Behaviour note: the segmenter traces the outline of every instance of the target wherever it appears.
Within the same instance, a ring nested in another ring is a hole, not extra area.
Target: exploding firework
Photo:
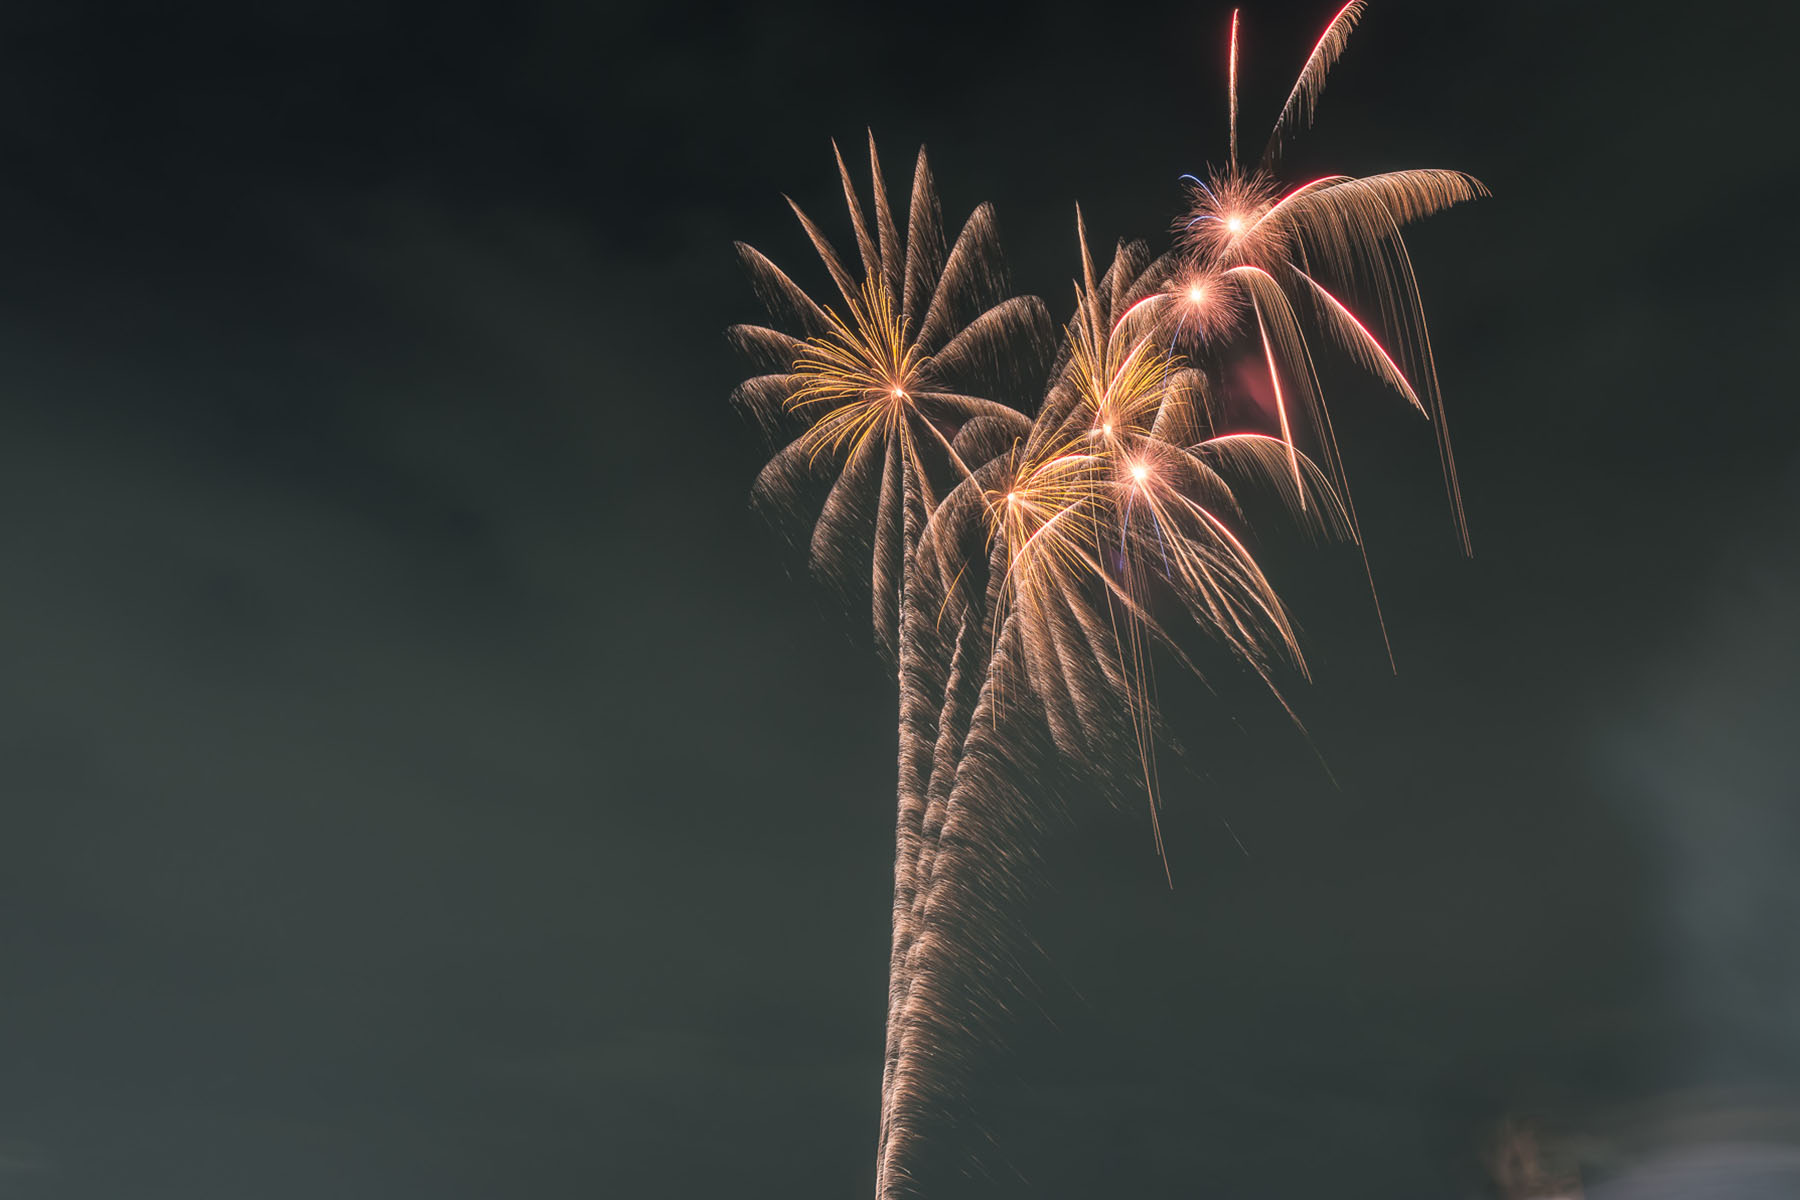
[[[1281,184],[1277,175],[1282,141],[1310,122],[1324,79],[1365,7],[1354,0],[1336,13],[1306,61],[1255,167],[1239,163],[1236,13],[1230,34],[1228,166],[1187,182],[1190,202],[1167,254],[1123,242],[1100,271],[1078,213],[1076,302],[1034,417],[988,398],[998,368],[1029,376],[1050,333],[1046,308],[1033,297],[1005,298],[991,209],[979,206],[946,253],[924,152],[919,154],[904,237],[891,210],[871,139],[872,218],[837,158],[861,272],[849,269],[820,229],[794,208],[838,295],[820,304],[754,249],[739,250],[766,304],[797,331],[739,325],[732,337],[770,370],[739,387],[737,400],[771,430],[794,429],[757,481],[759,498],[795,506],[814,483],[824,497],[811,530],[812,562],[820,573],[856,590],[866,581],[876,642],[896,661],[900,713],[896,871],[877,1189],[883,1200],[917,1190],[918,1153],[931,1122],[953,1114],[971,1048],[1002,1012],[1018,962],[1012,915],[1029,882],[1032,848],[1056,802],[1040,768],[1058,762],[1109,784],[1137,775],[1161,855],[1154,666],[1160,656],[1198,672],[1183,646],[1182,624],[1211,635],[1274,690],[1281,671],[1306,672],[1287,610],[1249,548],[1239,492],[1250,482],[1313,533],[1362,541],[1308,339],[1324,336],[1435,423],[1456,529],[1468,541],[1418,289],[1399,227],[1485,190],[1468,175],[1432,169]],[[1245,361],[1258,365],[1269,401],[1266,423],[1233,415],[1232,380]]]
[[[902,239],[891,210],[873,137],[869,141],[874,233],[840,153],[837,163],[863,271],[858,283],[821,230],[796,204],[790,203],[837,290],[843,310],[816,302],[764,255],[740,243],[739,254],[770,309],[798,323],[806,338],[761,326],[736,326],[732,340],[775,369],[740,386],[735,399],[773,431],[797,422],[801,433],[775,454],[755,484],[757,497],[792,507],[820,477],[829,485],[810,540],[816,571],[851,590],[865,562],[876,641],[896,660],[900,696],[897,843],[890,1003],[898,1009],[915,892],[914,873],[935,746],[932,697],[946,688],[941,641],[929,635],[910,569],[924,516],[935,508],[940,489],[968,476],[966,429],[1026,424],[1021,413],[961,389],[994,359],[1029,359],[1047,338],[1048,312],[1034,296],[1003,299],[992,208],[978,206],[945,254],[937,200],[923,149],[916,160],[907,231]]]
[[[1233,18],[1229,71],[1230,157],[1226,170],[1208,179],[1185,175],[1190,191],[1189,212],[1178,223],[1182,244],[1198,270],[1219,271],[1236,280],[1253,307],[1286,441],[1293,442],[1293,423],[1308,422],[1329,477],[1349,502],[1343,468],[1323,405],[1299,313],[1306,312],[1333,341],[1433,419],[1451,508],[1465,552],[1469,549],[1468,532],[1419,290],[1400,227],[1439,210],[1487,194],[1480,182],[1461,172],[1435,169],[1404,170],[1361,178],[1335,174],[1285,187],[1275,178],[1284,139],[1311,121],[1328,73],[1366,7],[1364,0],[1349,0],[1330,21],[1306,61],[1274,125],[1258,165],[1245,169],[1238,157],[1236,14]],[[1399,361],[1351,310],[1366,299],[1398,338]]]

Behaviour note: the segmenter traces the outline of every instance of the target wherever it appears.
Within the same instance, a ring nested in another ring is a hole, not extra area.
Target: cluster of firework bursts
[[[1274,496],[1313,533],[1362,540],[1312,358],[1315,343],[1332,342],[1435,423],[1456,527],[1467,542],[1429,341],[1401,225],[1484,192],[1478,181],[1455,171],[1419,170],[1281,184],[1276,173],[1283,140],[1309,122],[1324,80],[1364,7],[1354,0],[1333,17],[1305,64],[1256,166],[1238,157],[1235,13],[1230,50],[1230,159],[1209,178],[1186,177],[1190,202],[1167,253],[1123,242],[1102,267],[1077,216],[1080,263],[1074,315],[1058,334],[1037,297],[1006,297],[991,208],[980,205],[947,243],[926,158],[920,151],[905,211],[893,209],[871,138],[872,208],[865,208],[841,154],[838,159],[856,252],[846,259],[797,205],[794,210],[838,293],[820,304],[757,250],[738,248],[764,302],[789,330],[737,325],[731,338],[770,372],[745,381],[734,398],[773,433],[797,429],[757,479],[758,498],[795,507],[823,493],[810,538],[813,567],[869,601],[876,640],[897,666],[900,717],[897,846],[889,1016],[877,1183],[882,1198],[910,1189],[923,1127],[955,1106],[964,1046],[1001,1004],[1012,939],[1006,936],[1030,846],[1051,797],[1029,768],[1057,761],[1105,776],[1122,760],[1157,805],[1152,650],[1192,669],[1178,627],[1192,622],[1273,683],[1282,666],[1305,670],[1289,615],[1246,544],[1240,490]],[[1231,381],[1247,362],[1266,383],[1266,421],[1229,424]],[[988,397],[1001,377],[1048,379],[1034,416]]]

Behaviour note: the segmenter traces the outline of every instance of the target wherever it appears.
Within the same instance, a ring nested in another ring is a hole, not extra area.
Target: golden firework
[[[1027,885],[1029,846],[1044,821],[1059,762],[1106,778],[1124,743],[1133,744],[1158,852],[1163,853],[1155,749],[1161,734],[1154,675],[1158,650],[1194,671],[1179,628],[1189,623],[1217,639],[1275,690],[1281,671],[1307,671],[1293,622],[1251,549],[1239,493],[1250,483],[1315,534],[1361,539],[1311,346],[1321,334],[1434,422],[1457,530],[1468,539],[1422,307],[1400,226],[1486,191],[1458,171],[1421,170],[1281,182],[1282,143],[1311,122],[1320,92],[1365,4],[1351,0],[1328,22],[1282,107],[1259,161],[1239,160],[1237,13],[1232,13],[1228,65],[1229,157],[1223,170],[1192,177],[1175,247],[1158,258],[1140,243],[1121,243],[1100,272],[1079,215],[1075,308],[1035,417],[985,398],[982,367],[1028,359],[1048,340],[1047,313],[1034,297],[1001,298],[991,209],[980,205],[945,253],[923,151],[917,164],[904,237],[890,208],[871,140],[872,214],[837,159],[861,272],[851,269],[806,214],[794,208],[838,295],[819,304],[756,250],[739,249],[765,301],[798,332],[740,325],[733,337],[770,369],[739,388],[738,401],[772,428],[798,427],[758,480],[761,497],[795,499],[816,478],[827,492],[812,530],[813,563],[825,574],[849,579],[866,561],[875,633],[897,660],[900,691],[899,801],[888,1032],[876,1188],[883,1200],[914,1190],[921,1132],[954,1098],[971,1035],[1002,1012],[1009,909]],[[1266,418],[1244,413],[1244,370],[1261,372]]]

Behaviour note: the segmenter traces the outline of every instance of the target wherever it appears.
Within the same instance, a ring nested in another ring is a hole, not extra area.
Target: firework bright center
[[[1225,223],[1228,231],[1234,234],[1238,234],[1243,231],[1245,224],[1244,217],[1235,214],[1228,217]]]
[[[1187,297],[1190,302],[1195,304],[1199,304],[1204,302],[1206,294],[1205,289],[1202,285],[1194,284],[1189,287],[1187,291]]]
[[[1130,469],[1132,475],[1135,480],[1141,483],[1145,480],[1148,474],[1148,468],[1143,464],[1133,464]]]

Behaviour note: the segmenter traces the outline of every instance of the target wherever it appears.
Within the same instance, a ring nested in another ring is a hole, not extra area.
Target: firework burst
[[[816,302],[764,255],[740,243],[739,252],[767,306],[798,324],[805,338],[762,326],[734,326],[732,340],[776,369],[741,384],[735,399],[772,431],[798,424],[801,432],[774,455],[756,483],[755,494],[766,502],[793,507],[811,479],[826,478],[829,486],[810,538],[814,570],[852,591],[864,562],[876,640],[896,661],[900,698],[896,872],[890,1000],[897,1010],[915,891],[914,871],[936,741],[933,698],[947,688],[944,647],[925,623],[909,569],[924,516],[935,507],[942,487],[970,474],[959,444],[970,426],[1025,424],[1022,413],[961,389],[986,363],[1031,360],[1047,337],[1048,313],[1035,297],[1000,298],[1003,287],[991,207],[978,206],[945,254],[938,207],[924,150],[917,157],[906,235],[902,237],[892,214],[873,137],[869,143],[874,232],[840,153],[837,163],[863,274],[858,282],[821,230],[796,203],[789,202],[838,292],[842,307]]]

